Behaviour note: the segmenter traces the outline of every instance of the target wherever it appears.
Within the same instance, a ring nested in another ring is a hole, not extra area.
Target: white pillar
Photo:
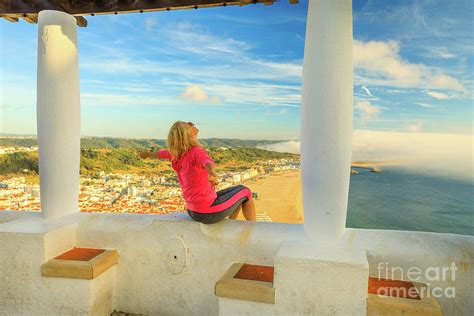
[[[41,204],[42,216],[46,218],[58,217],[78,211],[79,176],[80,154],[80,97],[76,21],[74,17],[64,12],[47,10],[39,12],[38,25],[38,54],[37,77],[37,126],[38,138]]]
[[[322,243],[334,243],[341,237],[345,230],[350,174],[352,126],[353,78],[352,34],[352,0],[309,0],[308,9],[304,58],[302,92],[301,125],[301,153],[304,218],[304,229],[307,236],[314,241]]]

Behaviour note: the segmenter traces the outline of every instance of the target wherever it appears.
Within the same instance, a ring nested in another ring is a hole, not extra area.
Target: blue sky
[[[270,6],[258,5],[164,12],[88,17],[88,28],[78,28],[78,38],[81,80],[82,136],[100,136],[165,138],[170,124],[176,120],[194,121],[200,128],[202,137],[216,137],[258,139],[299,139],[301,88],[301,75],[303,58],[307,1],[294,6],[282,1]],[[359,1],[353,0],[354,31],[354,130],[394,132],[453,134],[472,134],[472,84],[474,42],[472,1]],[[0,133],[36,134],[36,78],[37,26],[25,22],[11,23],[1,19],[0,24]]]

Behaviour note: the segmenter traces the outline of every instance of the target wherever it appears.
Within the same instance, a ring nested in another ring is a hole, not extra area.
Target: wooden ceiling
[[[87,21],[83,16],[91,16],[103,14],[112,14],[139,13],[157,11],[164,11],[186,9],[195,9],[220,6],[235,5],[243,6],[244,5],[262,3],[266,5],[270,5],[279,0],[172,0],[35,0],[2,0],[0,3],[0,17],[12,22],[17,22],[22,19],[29,23],[37,23],[38,13],[43,10],[54,10],[66,12],[76,17],[77,25],[83,27],[87,27]],[[298,3],[298,0],[287,0],[292,4]]]

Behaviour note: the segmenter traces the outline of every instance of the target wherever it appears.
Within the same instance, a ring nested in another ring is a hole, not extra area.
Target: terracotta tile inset
[[[411,299],[421,300],[417,290],[414,286],[412,282],[406,281],[397,280],[381,279],[374,277],[369,277],[368,288],[368,293],[372,294],[395,297]]]
[[[105,249],[83,248],[74,248],[54,258],[56,259],[67,260],[84,261],[88,261],[92,259],[105,251]]]
[[[239,279],[253,280],[256,281],[269,282],[273,283],[274,273],[274,267],[268,266],[264,266],[247,264],[243,264],[239,270],[234,276],[234,278]]]

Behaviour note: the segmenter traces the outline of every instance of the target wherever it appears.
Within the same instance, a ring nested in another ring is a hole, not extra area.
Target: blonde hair
[[[185,153],[194,146],[203,147],[198,141],[192,134],[192,126],[186,122],[180,121],[176,121],[171,127],[168,134],[167,142],[168,150],[173,159],[177,160]]]

